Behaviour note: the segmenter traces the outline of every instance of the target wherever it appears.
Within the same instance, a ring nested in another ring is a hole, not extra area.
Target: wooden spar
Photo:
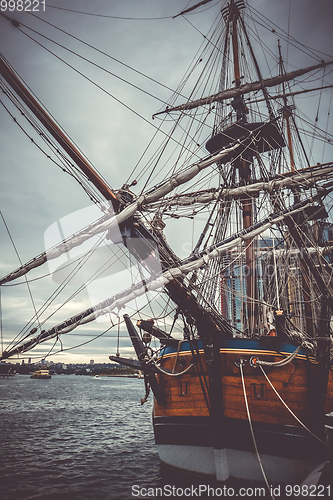
[[[248,329],[250,334],[253,334],[256,324],[256,313],[255,302],[256,294],[255,271],[255,262],[253,238],[244,240],[245,250],[246,276],[247,313],[248,317]],[[253,225],[253,201],[251,197],[248,196],[242,199],[243,227],[245,230]],[[250,169],[246,160],[242,159],[241,158],[239,167],[241,179],[246,183],[248,183],[250,179]]]
[[[118,201],[116,196],[107,184],[97,173],[76,147],[73,145],[69,139],[51,117],[47,113],[22,83],[13,71],[5,61],[0,53],[0,73],[14,91],[26,105],[47,130],[70,157],[104,197],[105,199],[110,200],[115,208],[118,206]]]
[[[202,1],[195,5],[189,8],[184,10],[180,13],[175,16],[173,16],[173,20],[174,19],[180,16],[188,13],[194,10],[200,6],[210,2],[211,0],[202,0]]]
[[[233,57],[234,69],[235,83],[235,87],[238,88],[240,87],[240,78],[239,57],[239,50],[238,46],[237,29],[237,23],[239,11],[236,7],[236,11],[233,16],[232,25],[232,39]],[[232,2],[231,7],[232,9],[233,3],[233,2]]]
[[[253,249],[253,239],[244,239],[245,251],[246,273],[247,314],[248,316],[248,330],[250,334],[254,332],[256,321],[256,314],[254,305],[256,296],[255,277],[255,261]],[[239,88],[241,83],[240,73],[237,25],[239,17],[239,10],[233,0],[230,5],[230,15],[232,15],[232,36],[233,58],[235,84],[235,88]],[[253,158],[245,158],[241,157],[234,162],[235,167],[239,169],[240,182],[246,185],[250,182],[251,178],[250,164]],[[251,196],[245,196],[241,201],[242,205],[243,219],[243,228],[246,229],[253,225],[253,201]],[[248,111],[245,105],[242,94],[237,100],[237,104],[233,105],[236,112],[238,122],[246,122],[246,115]]]
[[[314,88],[301,90],[299,91],[289,92],[284,94],[270,95],[268,97],[269,100],[274,100],[286,97],[291,97],[303,94],[320,90],[325,90],[333,87],[333,85],[327,85],[323,86]],[[250,104],[262,102],[266,100],[266,98],[262,99],[247,100],[247,104]]]
[[[166,288],[171,299],[179,306],[181,310],[186,312],[194,318],[200,337],[204,342],[206,339],[209,344],[211,340],[211,336],[216,334],[223,337],[232,337],[231,329],[228,326],[227,322],[223,322],[223,324],[218,324],[217,319],[212,313],[212,311],[209,312],[203,307],[199,303],[192,293],[188,290],[186,288],[180,280],[174,279],[165,285]]]
[[[129,335],[139,361],[142,363],[142,369],[145,374],[145,378],[149,384],[154,394],[156,400],[159,405],[165,405],[165,399],[164,395],[161,391],[155,375],[152,371],[150,366],[147,366],[146,360],[147,356],[147,350],[140,336],[136,330],[129,316],[125,313],[124,318]]]
[[[220,102],[231,98],[235,98],[248,93],[257,91],[269,87],[274,87],[284,82],[290,81],[311,71],[325,67],[333,63],[333,61],[323,62],[319,63],[319,64],[297,70],[281,75],[276,76],[260,81],[246,83],[241,85],[237,88],[234,87],[229,89],[224,90],[218,93],[179,105],[174,107],[170,107],[153,115],[154,116],[175,111],[180,111],[193,109],[205,105],[210,105],[215,102]]]
[[[287,128],[288,146],[290,156],[290,160],[291,170],[293,173],[295,170],[295,164],[294,160],[293,147],[291,135],[290,122],[291,111],[289,106],[287,106],[287,99],[288,98],[284,97],[284,110],[283,110],[285,115]],[[283,68],[283,64],[281,52],[281,47],[280,43],[278,43],[279,53],[279,61],[281,73],[282,74],[284,73]],[[285,94],[285,82],[282,82],[283,94],[284,96]]]
[[[261,191],[265,190],[271,192],[286,187],[291,187],[296,186],[299,180],[292,181],[290,185],[285,184],[287,178],[293,179],[298,176],[303,182],[303,187],[310,188],[315,181],[327,179],[333,172],[333,163],[328,163],[322,164],[318,163],[317,165],[303,168],[296,171],[294,173],[290,172],[278,174],[273,177],[267,182],[264,181],[254,182],[244,187],[237,183],[234,188],[223,188],[219,191],[216,187],[194,192],[185,192],[168,198],[164,198],[163,202],[167,202],[169,208],[174,205],[193,205],[198,202],[204,204],[219,199],[227,199],[237,198],[250,192],[254,196]],[[148,206],[148,210],[161,205],[161,202],[157,201]],[[311,172],[315,172],[311,178]]]

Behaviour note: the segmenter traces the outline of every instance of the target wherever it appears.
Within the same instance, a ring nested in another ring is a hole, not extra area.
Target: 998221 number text
[[[9,11],[10,12],[15,12],[13,11],[19,12],[23,11],[28,12],[38,12],[46,10],[46,0],[41,0],[43,1],[37,0],[0,0],[0,11],[3,12]]]

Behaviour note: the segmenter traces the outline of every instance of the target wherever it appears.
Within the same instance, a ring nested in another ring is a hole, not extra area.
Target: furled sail
[[[200,192],[188,193],[179,194],[147,206],[147,208],[155,209],[160,206],[165,206],[169,208],[173,206],[191,206],[197,204],[206,204],[216,200],[222,200],[235,198],[244,195],[252,196],[256,195],[262,191],[266,191],[272,193],[287,188],[292,189],[297,188],[301,185],[303,189],[309,189],[314,187],[316,182],[326,180],[333,175],[333,164],[319,165],[287,174],[282,175],[280,174],[268,181],[256,182],[249,184],[232,188],[222,188],[220,189],[214,188]]]
[[[220,102],[232,98],[236,98],[248,93],[264,89],[269,87],[273,87],[288,81],[294,80],[296,78],[312,71],[323,68],[333,63],[333,61],[325,62],[305,68],[297,70],[260,81],[246,83],[236,88],[227,89],[212,95],[173,107],[169,107],[162,111],[154,114],[153,117],[165,113],[169,113],[175,111],[185,111],[205,105],[210,105],[215,102]]]
[[[177,267],[171,268],[165,271],[159,276],[154,276],[144,282],[140,282],[87,309],[67,320],[49,329],[42,332],[35,337],[14,348],[7,352],[3,352],[1,359],[5,359],[11,356],[19,354],[31,349],[41,342],[58,336],[73,330],[80,325],[85,324],[94,320],[99,316],[119,311],[123,306],[132,300],[138,298],[148,291],[153,291],[161,289],[166,285],[176,279],[195,271],[204,266],[209,262],[220,257],[246,240],[253,238],[263,233],[273,226],[282,223],[286,219],[292,218],[309,207],[313,207],[314,202],[321,197],[317,196],[296,204],[292,207],[279,213],[275,213],[250,227],[239,232],[223,241],[205,249],[196,255],[192,255],[188,258],[182,261]],[[330,186],[328,190],[333,190]],[[329,289],[327,293],[331,293]]]
[[[236,150],[240,144],[236,144],[189,167],[182,172],[172,177],[160,185],[139,196],[135,201],[122,210],[119,214],[115,215],[112,210],[110,216],[104,216],[91,225],[47,251],[43,253],[4,277],[0,281],[0,285],[4,284],[24,275],[32,269],[38,267],[43,264],[48,260],[54,259],[73,248],[83,243],[91,237],[109,230],[112,227],[117,227],[135,214],[140,207],[154,202],[167,194],[176,188],[176,187],[189,181],[204,169],[220,160],[225,156]]]

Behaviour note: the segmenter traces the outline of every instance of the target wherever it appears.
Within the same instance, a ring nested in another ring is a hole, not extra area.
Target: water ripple
[[[158,484],[160,473],[159,461],[154,444],[151,420],[152,400],[141,407],[140,399],[145,394],[142,379],[113,379],[101,380],[86,376],[53,376],[51,380],[32,380],[27,376],[19,375],[11,380],[0,380],[1,411],[0,428],[0,441],[1,445],[0,468],[1,500],[106,500],[131,498],[131,486],[136,483],[146,487]]]

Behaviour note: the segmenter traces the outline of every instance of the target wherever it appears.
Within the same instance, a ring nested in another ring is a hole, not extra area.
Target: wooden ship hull
[[[185,370],[192,362],[193,352],[201,358],[197,362],[203,368],[200,374],[194,366],[181,376],[169,376],[159,373],[156,378],[165,401],[161,405],[154,400],[153,420],[155,439],[161,461],[169,466],[193,473],[213,476],[222,481],[232,478],[263,481],[251,434],[239,364],[241,358],[244,362],[243,367],[246,396],[257,447],[266,473],[271,482],[281,483],[301,482],[315,467],[326,459],[326,447],[299,423],[278,397],[261,370],[255,363],[256,359],[275,363],[289,356],[296,350],[295,346],[267,338],[262,341],[243,339],[223,339],[220,344],[220,379],[220,403],[215,420],[209,408],[210,375],[201,343],[182,342],[175,348],[166,348],[162,355],[160,367],[176,374]],[[312,405],[317,395],[314,382],[317,365],[312,363],[303,351],[299,352],[286,366],[265,366],[264,370],[268,378],[289,409],[306,425],[315,431],[318,423],[318,415]],[[330,368],[324,412],[333,411],[333,372]]]

